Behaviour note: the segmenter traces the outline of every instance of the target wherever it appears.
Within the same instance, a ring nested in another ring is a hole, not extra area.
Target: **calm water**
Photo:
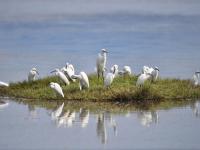
[[[96,15],[86,16],[88,15],[65,17],[53,20],[31,21],[0,21],[0,80],[7,82],[23,80],[27,79],[27,72],[33,67],[37,67],[41,77],[48,75],[51,70],[57,67],[63,67],[67,61],[74,64],[77,73],[82,70],[88,73],[94,72],[96,57],[101,48],[107,48],[110,53],[108,55],[108,68],[117,63],[121,67],[124,65],[130,65],[134,73],[139,74],[143,65],[156,66],[160,68],[161,77],[191,78],[195,70],[200,70],[200,64],[199,60],[200,54],[200,17],[197,15],[150,15],[120,13],[118,14]]]
[[[192,104],[182,107],[176,107],[166,110],[159,109],[152,111],[139,110],[137,111],[128,111],[125,113],[112,113],[108,111],[98,110],[92,112],[91,110],[82,108],[79,111],[71,109],[64,108],[59,118],[53,117],[53,113],[55,114],[55,110],[50,110],[40,107],[36,107],[29,105],[20,104],[8,99],[1,99],[4,101],[8,102],[8,105],[0,105],[0,121],[1,119],[0,128],[0,149],[81,149],[131,149],[136,148],[147,149],[151,149],[155,148],[160,149],[164,149],[168,148],[173,149],[200,149],[200,144],[199,142],[200,136],[199,132],[200,128],[200,113],[199,111],[200,107],[198,101]],[[56,106],[58,109],[59,105]]]

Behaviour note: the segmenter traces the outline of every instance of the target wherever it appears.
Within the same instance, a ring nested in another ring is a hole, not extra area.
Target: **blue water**
[[[57,67],[62,67],[67,62],[74,64],[77,73],[82,70],[88,73],[94,72],[95,68],[95,62],[97,55],[101,48],[107,48],[109,52],[108,57],[108,69],[112,64],[117,64],[121,67],[124,65],[130,65],[135,74],[139,74],[143,65],[156,66],[160,67],[160,73],[161,77],[190,78],[196,70],[200,70],[200,63],[199,59],[200,55],[200,17],[197,15],[186,16],[178,15],[153,15],[129,14],[122,14],[67,17],[53,20],[33,21],[0,21],[0,80],[7,82],[12,81],[26,80],[28,71],[33,67],[37,67],[40,73],[41,77],[48,75],[51,70]]]
[[[186,106],[176,107],[166,110],[160,109],[152,111],[143,110],[131,111],[124,110],[124,113],[120,112],[114,113],[100,109],[93,112],[93,111],[86,109],[86,113],[81,113],[84,112],[71,109],[65,109],[57,120],[52,120],[51,116],[52,110],[47,110],[41,107],[26,105],[17,103],[12,100],[4,99],[0,99],[9,103],[6,107],[0,107],[0,149],[4,150],[11,149],[199,149],[200,145],[199,140],[200,136],[199,132],[200,126],[200,121],[199,102]],[[66,124],[59,123],[60,119],[66,112],[74,113],[74,117],[70,118],[66,118]],[[71,104],[64,103],[66,106]]]

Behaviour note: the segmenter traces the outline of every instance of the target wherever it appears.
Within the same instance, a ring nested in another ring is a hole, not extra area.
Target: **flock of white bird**
[[[98,55],[96,63],[96,67],[98,79],[102,77],[104,82],[104,86],[106,87],[110,87],[112,83],[116,76],[120,75],[121,76],[130,76],[132,72],[131,71],[131,67],[129,66],[124,66],[122,70],[120,72],[117,64],[113,65],[109,71],[106,67],[107,57],[107,53],[109,52],[105,49],[102,49],[100,53]],[[87,89],[89,88],[89,80],[87,74],[83,71],[78,74],[75,74],[75,70],[72,64],[68,63],[66,63],[66,64],[63,68],[59,69],[57,68],[50,73],[55,73],[55,75],[59,77],[64,83],[66,85],[70,85],[70,82],[76,82],[76,80],[79,80],[79,84],[80,90]],[[138,77],[136,84],[138,86],[142,86],[148,79],[152,82],[154,82],[158,79],[159,75],[159,71],[158,67],[154,67],[154,68],[146,66],[143,66],[141,74]],[[50,88],[52,88],[55,92],[63,97],[64,97],[64,94],[61,86],[57,83],[51,82],[50,84]],[[28,76],[28,81],[32,81],[36,80],[36,76],[40,74],[39,73],[36,68],[32,68],[29,73]],[[192,81],[194,85],[195,86],[196,86],[200,85],[199,79],[200,73],[198,70],[193,76]],[[9,84],[4,82],[0,81],[0,86],[9,86]],[[105,72],[109,72],[106,74],[105,76]]]

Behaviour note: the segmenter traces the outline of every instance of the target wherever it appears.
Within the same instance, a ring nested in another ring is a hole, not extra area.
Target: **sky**
[[[94,15],[100,15],[111,14],[124,13],[144,15],[200,15],[200,10],[199,12],[200,4],[200,0],[0,0],[0,22],[20,21],[24,22],[29,21],[41,21],[58,19],[62,19],[66,17]]]

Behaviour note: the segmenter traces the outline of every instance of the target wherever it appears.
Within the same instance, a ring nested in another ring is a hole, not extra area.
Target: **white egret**
[[[127,75],[131,75],[131,67],[129,66],[124,66],[122,71],[119,71],[120,76],[121,75],[125,75],[123,76]]]
[[[72,64],[71,64],[67,62],[65,67],[64,67],[60,70],[65,74],[67,78],[73,82],[75,82],[75,79],[71,79],[73,78],[71,76],[75,74],[75,70]]]
[[[113,70],[112,74],[111,72],[107,74],[104,81],[104,85],[105,87],[109,87],[112,83],[116,75],[116,72],[118,72],[118,66],[116,65],[112,66],[114,67]]]
[[[106,69],[107,54],[108,53],[106,49],[102,49],[101,52],[102,53],[99,53],[97,58],[96,65],[98,78],[98,80],[101,75],[102,75],[102,76],[104,80],[104,73]]]
[[[152,80],[152,74],[148,73],[144,73],[140,75],[137,80],[136,85],[139,86],[143,85],[145,82],[145,81],[150,80]]]
[[[28,76],[28,81],[34,81],[36,79],[36,75],[39,75],[39,73],[36,68],[32,68],[29,73]]]
[[[8,87],[9,85],[10,84],[0,81],[0,86],[3,86]]]
[[[69,85],[70,83],[68,79],[63,72],[58,69],[56,69],[50,73],[54,73],[55,71],[55,75],[59,77],[65,84],[65,85]]]
[[[194,73],[196,74],[193,75],[192,81],[194,86],[198,86],[200,84],[199,79],[200,72],[198,71]]]
[[[63,97],[64,97],[64,94],[61,87],[58,83],[51,82],[50,85],[50,86],[55,92],[59,94]]]
[[[74,79],[78,79],[79,81],[80,90],[87,89],[89,88],[89,80],[87,74],[84,72],[80,72],[80,74],[78,75],[73,75],[71,76],[73,80]]]
[[[153,71],[151,72],[152,76],[152,80],[155,81],[157,80],[159,75],[159,71],[158,67],[154,67]]]
[[[64,101],[62,104],[62,105],[59,106],[56,110],[51,113],[51,116],[52,120],[57,120],[62,113],[64,105]]]

